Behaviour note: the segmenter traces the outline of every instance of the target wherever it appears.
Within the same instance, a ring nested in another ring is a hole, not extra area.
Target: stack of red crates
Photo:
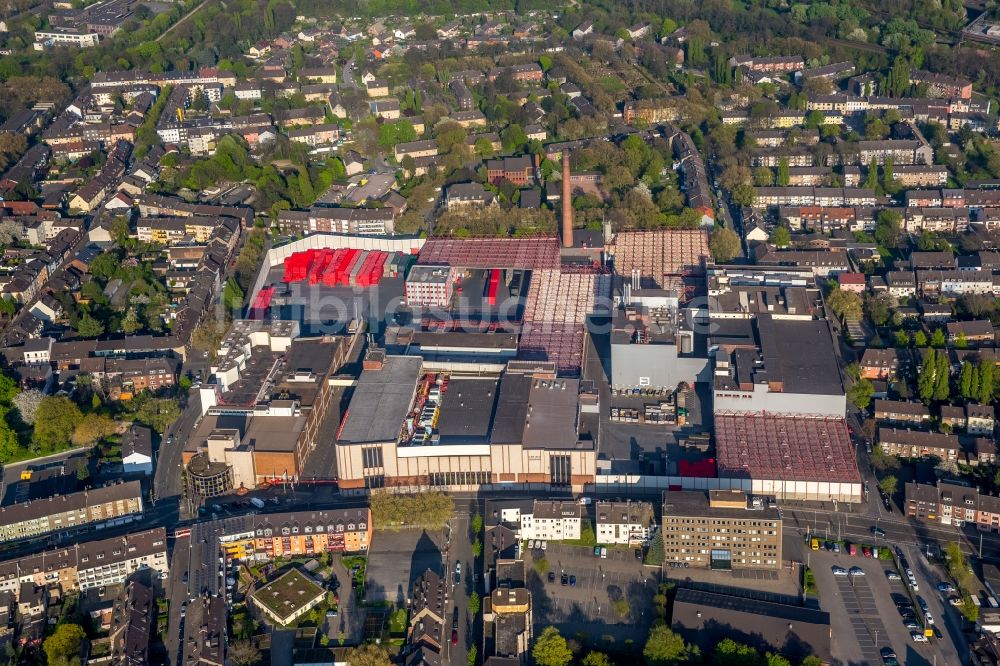
[[[382,275],[383,265],[387,257],[386,253],[379,251],[372,251],[368,255],[357,276],[357,286],[362,286],[366,287],[378,284]]]
[[[310,267],[308,276],[310,284],[317,284],[320,280],[323,273],[331,261],[333,254],[333,250],[329,249],[323,249],[316,252],[314,259]]]
[[[294,253],[284,260],[284,272],[283,281],[289,283],[302,281],[307,278],[308,272],[313,260],[314,250]]]

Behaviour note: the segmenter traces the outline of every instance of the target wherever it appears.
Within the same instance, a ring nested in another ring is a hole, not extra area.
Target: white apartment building
[[[599,544],[639,545],[647,541],[651,535],[651,529],[654,523],[653,507],[649,502],[598,502],[595,507],[596,515],[596,539]]]
[[[521,540],[528,540],[539,539],[549,541],[573,540],[580,539],[583,507],[575,501],[535,501],[531,514],[521,513],[520,536]]]

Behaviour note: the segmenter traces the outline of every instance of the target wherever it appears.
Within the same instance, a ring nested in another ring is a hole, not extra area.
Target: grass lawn
[[[398,608],[389,616],[389,628],[390,636],[396,636],[405,635],[407,624],[408,614],[405,608]]]

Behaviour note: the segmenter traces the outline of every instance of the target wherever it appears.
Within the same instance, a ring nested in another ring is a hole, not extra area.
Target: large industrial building
[[[183,455],[192,492],[201,497],[213,497],[240,488],[252,489],[264,481],[294,481],[300,479],[305,460],[317,445],[334,397],[338,392],[334,377],[356,345],[361,343],[360,331],[352,336],[298,337],[298,322],[281,320],[264,321],[236,320],[223,340],[211,370],[212,382],[201,387],[201,404],[204,415],[186,444]]]
[[[580,381],[556,376],[553,365],[511,361],[501,372],[473,376],[442,372],[428,372],[421,357],[387,355],[380,349],[368,356],[337,435],[337,465],[341,489],[359,489],[388,486],[407,487],[475,488],[488,484],[508,484],[512,487],[561,487],[578,491],[595,479],[596,454],[593,436],[581,418]]]
[[[743,413],[795,414],[799,415],[844,417],[846,413],[846,397],[829,325],[826,320],[781,319],[769,312],[758,314],[752,321],[754,338],[752,347],[747,346],[728,351],[721,349],[715,352],[714,410],[716,414]]]
[[[779,499],[845,502],[862,502],[862,484],[846,423],[842,417],[740,413],[716,413],[715,418],[716,453],[719,479],[729,479],[732,487],[739,487],[754,494],[773,496]]]

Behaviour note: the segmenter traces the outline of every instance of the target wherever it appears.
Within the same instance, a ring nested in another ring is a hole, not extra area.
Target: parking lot
[[[631,548],[608,548],[608,558],[596,557],[592,548],[549,543],[545,551],[530,548],[524,556],[534,602],[533,619],[537,628],[554,625],[566,636],[572,636],[592,644],[606,644],[609,640],[620,643],[630,639],[642,643],[655,616],[652,610],[652,602],[659,580],[658,568],[643,566]],[[547,563],[547,572],[543,574],[536,570],[535,562],[544,557]]]
[[[428,568],[440,573],[444,571],[442,562],[444,537],[443,533],[418,530],[382,530],[375,535],[369,552],[366,577],[366,600],[372,602],[384,601],[403,605],[410,596],[413,581]]]
[[[935,647],[929,644],[917,644],[911,638],[911,630],[906,627],[893,599],[902,600],[908,596],[904,582],[888,580],[887,571],[897,572],[893,561],[851,556],[845,552],[837,554],[821,550],[809,553],[809,564],[815,576],[821,608],[830,613],[832,636],[831,652],[834,660],[841,663],[876,666],[882,663],[879,650],[891,646],[901,664],[932,664]],[[865,575],[834,575],[833,566],[849,570],[853,567],[859,567]]]

